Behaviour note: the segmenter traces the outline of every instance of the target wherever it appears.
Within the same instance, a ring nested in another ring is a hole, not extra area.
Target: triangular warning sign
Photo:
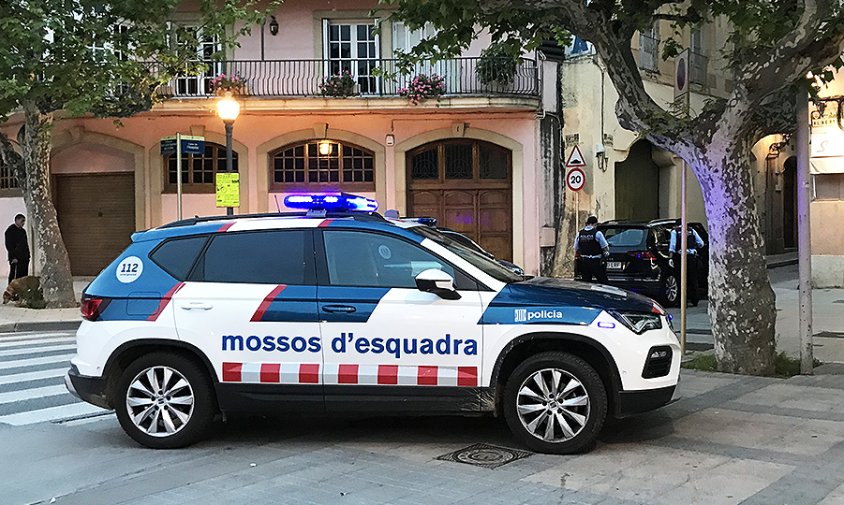
[[[570,168],[575,167],[585,167],[586,165],[583,155],[577,144],[572,149],[567,159],[566,163],[566,167]]]

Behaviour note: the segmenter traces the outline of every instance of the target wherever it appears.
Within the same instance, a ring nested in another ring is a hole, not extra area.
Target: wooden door
[[[55,175],[54,193],[59,225],[70,259],[72,274],[76,276],[95,276],[116,257],[130,243],[131,235],[135,230],[135,206],[134,173],[75,175]]]
[[[479,141],[456,139],[427,144],[408,153],[408,215],[414,217],[435,217],[438,221],[438,225],[465,234],[498,258],[511,260],[513,255],[512,248],[512,163],[510,151],[495,145]]]

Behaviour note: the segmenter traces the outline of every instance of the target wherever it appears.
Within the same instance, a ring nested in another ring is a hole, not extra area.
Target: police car
[[[611,287],[543,278],[525,279],[422,224],[388,220],[377,214],[374,200],[342,195],[288,195],[286,206],[308,210],[298,213],[185,220],[132,235],[132,244],[85,289],[82,306],[83,321],[77,333],[78,350],[65,380],[70,391],[89,403],[114,410],[122,427],[133,440],[151,448],[181,448],[201,439],[217,415],[262,412],[503,415],[515,436],[533,451],[567,453],[591,448],[608,416],[621,417],[661,407],[672,399],[679,377],[679,345],[662,308],[651,299]]]

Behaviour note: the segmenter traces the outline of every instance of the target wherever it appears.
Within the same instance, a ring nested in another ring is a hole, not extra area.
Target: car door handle
[[[329,313],[353,313],[357,310],[354,306],[346,305],[325,305],[321,307],[323,311]]]
[[[213,305],[201,302],[188,302],[190,303],[180,305],[181,308],[185,310],[209,310],[213,308]]]

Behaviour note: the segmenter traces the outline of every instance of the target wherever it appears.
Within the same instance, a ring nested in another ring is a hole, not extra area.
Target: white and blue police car
[[[288,196],[285,204],[308,212],[269,215],[188,219],[132,235],[132,244],[84,290],[82,309],[84,319],[77,333],[78,350],[66,379],[69,390],[91,404],[114,409],[120,424],[130,437],[149,448],[183,447],[200,439],[217,416],[243,412],[258,413],[491,414],[504,417],[515,436],[533,451],[567,453],[591,448],[608,416],[621,417],[657,408],[671,401],[680,373],[679,345],[663,309],[650,299],[615,288],[544,278],[524,278],[424,225],[382,218],[372,200],[343,194]]]

